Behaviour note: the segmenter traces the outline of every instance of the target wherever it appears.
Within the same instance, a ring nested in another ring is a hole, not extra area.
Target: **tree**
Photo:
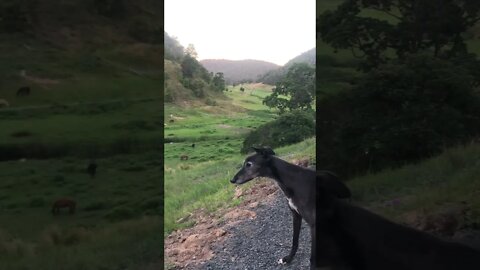
[[[266,97],[263,101],[264,104],[270,107],[275,107],[279,109],[281,114],[287,110],[292,110],[299,109],[303,110],[307,109],[311,109],[315,96],[315,69],[309,65],[304,63],[294,63],[289,69],[284,79],[276,84],[272,94]]]
[[[336,49],[349,49],[360,60],[363,73],[358,75],[352,88],[319,100],[317,115],[319,115],[317,139],[323,150],[316,160],[326,168],[352,175],[404,164],[437,154],[445,147],[466,142],[480,134],[480,97],[476,89],[480,84],[480,63],[474,54],[468,53],[463,34],[480,20],[480,1],[470,0],[345,0],[336,10],[324,12],[316,23],[322,40]],[[376,12],[375,16],[365,16],[366,12]]]
[[[225,83],[224,74],[221,72],[217,72],[213,78],[212,81],[213,86],[216,91],[223,91],[226,87],[225,88]]]
[[[170,37],[165,31],[164,34],[164,47],[165,59],[177,61],[181,60],[184,54],[184,48],[181,46],[176,37]]]
[[[189,44],[185,50],[185,53],[195,59],[199,58],[198,57],[198,55],[193,44]]]
[[[317,137],[318,143],[322,145],[322,153],[316,160],[326,168],[349,174],[363,173],[367,170],[376,171],[387,167],[398,166],[440,153],[444,148],[469,141],[480,134],[480,97],[475,87],[478,79],[465,67],[449,60],[440,59],[428,54],[407,56],[404,60],[381,65],[370,72],[351,90],[319,100],[317,126],[323,132],[318,132]]]
[[[197,61],[192,57],[188,54],[186,55],[185,55],[181,63],[182,72],[184,77],[187,78],[192,78],[196,70],[197,65]]]
[[[347,0],[334,11],[326,11],[319,18],[318,27],[322,40],[336,49],[350,49],[356,57],[364,59],[363,68],[367,70],[389,61],[393,56],[387,51],[393,51],[398,60],[408,55],[423,52],[428,52],[435,57],[450,57],[466,52],[466,47],[462,34],[470,27],[476,24],[480,19],[480,1],[470,0]],[[371,10],[383,13],[389,20],[362,16],[361,11]]]

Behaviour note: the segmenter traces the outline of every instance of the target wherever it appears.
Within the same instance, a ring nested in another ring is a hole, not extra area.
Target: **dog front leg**
[[[297,212],[291,209],[291,210],[293,217],[293,241],[291,250],[289,255],[284,257],[284,258],[278,260],[279,265],[280,264],[287,264],[291,262],[298,248],[299,232],[300,234],[301,224],[302,218],[301,217]]]

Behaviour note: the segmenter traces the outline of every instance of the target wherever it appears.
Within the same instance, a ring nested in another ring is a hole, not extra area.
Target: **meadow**
[[[132,48],[129,44],[92,51],[64,50],[34,39],[19,37],[0,43],[0,50],[11,52],[0,56],[1,81],[0,86],[0,99],[6,99],[11,106],[0,109],[0,269],[160,269],[163,265],[163,251],[159,246],[163,239],[161,218],[163,194],[161,187],[163,156],[163,125],[161,64],[163,60],[158,52],[159,47]],[[52,202],[63,197],[72,198],[77,202],[75,215],[69,215],[67,209],[62,209],[59,215],[53,216],[51,210]],[[98,164],[97,175],[92,179],[86,172],[87,165],[93,160]],[[30,96],[15,96],[16,89],[28,85],[31,89]]]

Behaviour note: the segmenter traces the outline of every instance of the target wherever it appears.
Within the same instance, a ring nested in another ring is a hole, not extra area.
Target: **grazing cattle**
[[[75,213],[76,203],[74,200],[65,198],[61,198],[63,199],[59,199],[54,202],[52,208],[52,214],[54,215],[59,214],[61,208],[68,208],[70,214],[74,214]]]
[[[193,148],[195,148],[195,143],[194,143],[190,146]]]
[[[186,155],[181,155],[180,158],[180,160],[188,160],[189,157]]]
[[[7,100],[3,99],[0,99],[0,108],[7,107],[9,107],[10,106]]]
[[[91,161],[88,166],[87,169],[87,173],[91,176],[89,177],[94,178],[96,174],[97,164],[96,165],[95,161]]]
[[[170,119],[169,121],[170,123],[174,123],[174,119]]]
[[[26,86],[19,88],[16,93],[17,96],[26,96],[30,95],[30,91],[31,91],[30,87]]]
[[[443,270],[471,270],[480,269],[480,252],[466,245],[442,240],[429,234],[412,228],[397,224],[362,208],[337,199],[330,189],[325,187],[325,180],[317,176],[317,191],[316,195],[317,217],[317,266],[326,267],[333,270],[341,269],[360,270],[424,270],[428,269]]]

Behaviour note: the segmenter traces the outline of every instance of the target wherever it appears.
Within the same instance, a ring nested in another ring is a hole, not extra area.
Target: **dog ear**
[[[255,152],[262,155],[266,157],[273,155],[276,155],[274,151],[271,148],[267,147],[260,148],[254,147],[252,145],[252,149],[256,151]]]

